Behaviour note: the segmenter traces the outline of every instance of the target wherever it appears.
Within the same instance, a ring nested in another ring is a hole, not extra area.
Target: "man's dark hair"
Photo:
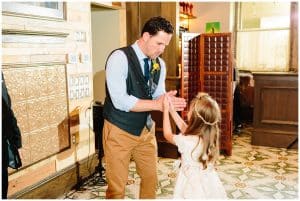
[[[156,17],[153,17],[148,20],[145,24],[142,30],[141,36],[144,32],[148,32],[151,35],[156,35],[158,31],[163,31],[169,34],[173,34],[174,29],[172,25],[169,21],[164,18],[160,16]]]

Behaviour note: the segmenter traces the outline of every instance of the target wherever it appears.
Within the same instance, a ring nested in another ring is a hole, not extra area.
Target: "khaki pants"
[[[142,199],[153,199],[156,197],[157,177],[157,145],[154,132],[155,130],[155,125],[153,125],[150,133],[145,127],[140,136],[135,136],[119,128],[106,120],[105,119],[103,130],[103,144],[106,169],[106,178],[108,183],[108,187],[106,193],[106,198],[110,199],[114,198],[117,199],[121,199],[125,197],[125,188],[128,178],[128,170],[131,157],[135,161],[137,173],[141,178],[140,193],[139,197]]]

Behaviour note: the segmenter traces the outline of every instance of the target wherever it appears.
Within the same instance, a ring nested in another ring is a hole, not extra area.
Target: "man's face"
[[[172,37],[172,35],[162,31],[160,31],[155,35],[150,35],[148,32],[144,33],[143,37],[145,41],[145,54],[152,59],[155,59],[164,52],[165,47],[168,45]]]

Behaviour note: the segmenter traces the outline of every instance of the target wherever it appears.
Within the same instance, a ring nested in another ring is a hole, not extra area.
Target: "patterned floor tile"
[[[252,127],[247,127],[243,129],[241,134],[233,136],[233,145],[232,156],[227,156],[221,155],[220,159],[216,165],[216,169],[224,186],[229,198],[234,199],[298,199],[298,150],[289,150],[281,148],[277,148],[258,146],[254,146],[250,144]],[[173,191],[176,180],[176,168],[178,160],[163,158],[158,158],[158,176],[159,180],[157,194],[157,199],[172,199]],[[98,185],[94,177],[84,183],[80,190],[73,190],[65,194],[63,198],[72,199],[101,199],[105,198],[105,191],[107,186]],[[126,199],[138,199],[139,191],[140,178],[136,172],[134,162],[130,162],[129,176],[126,188]]]

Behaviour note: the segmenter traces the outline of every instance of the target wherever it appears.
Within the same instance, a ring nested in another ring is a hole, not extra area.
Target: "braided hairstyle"
[[[188,117],[188,125],[186,130],[184,134],[187,135],[196,135],[200,137],[198,143],[194,149],[199,145],[201,138],[203,143],[202,149],[199,157],[199,161],[203,164],[205,170],[209,161],[213,163],[217,160],[219,153],[219,134],[220,136],[219,124],[221,120],[221,114],[220,109],[216,101],[210,97],[207,93],[199,92],[196,97],[192,100],[189,108]]]

